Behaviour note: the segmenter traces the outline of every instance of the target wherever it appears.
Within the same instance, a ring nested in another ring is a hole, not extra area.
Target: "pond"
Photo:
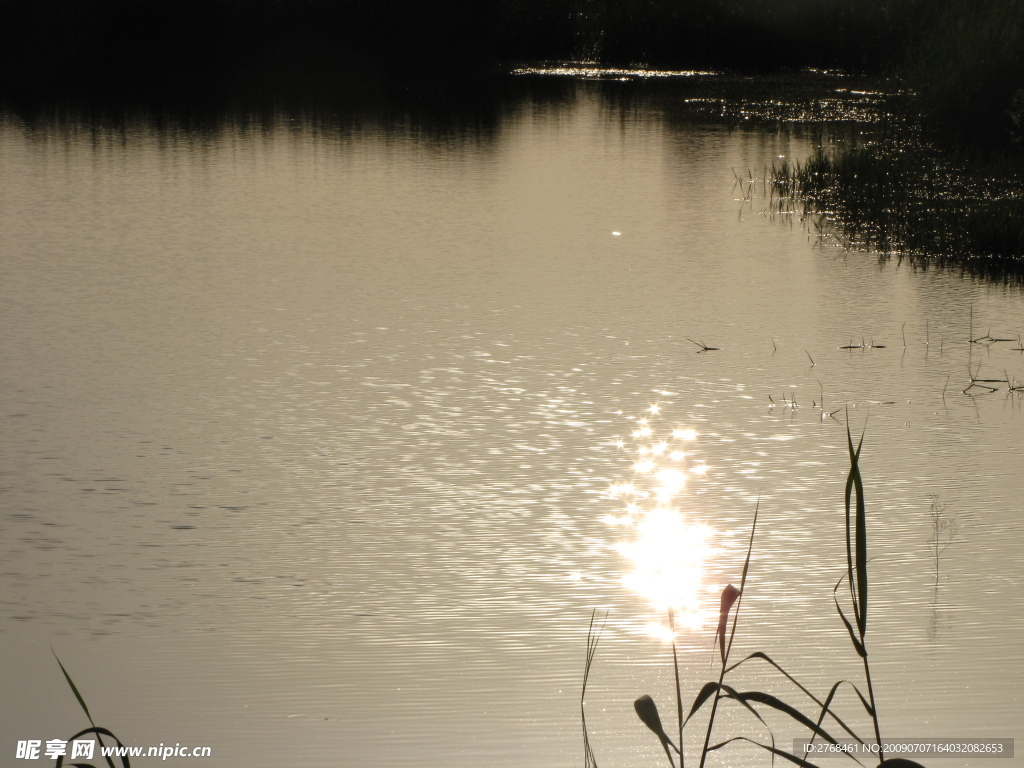
[[[676,631],[685,700],[712,678],[719,593],[740,579],[755,507],[760,515],[734,655],[765,651],[822,697],[839,678],[862,684],[863,670],[833,604],[832,588],[845,570],[843,491],[848,467],[846,423],[863,445],[872,587],[868,643],[884,737],[1020,738],[1024,659],[1024,475],[1020,472],[1024,401],[1008,386],[1024,380],[1024,305],[1019,290],[843,251],[808,221],[774,212],[763,178],[773,161],[806,159],[819,141],[856,141],[872,131],[874,87],[825,73],[783,85],[706,74],[640,79],[633,73],[568,72],[560,80],[525,74],[484,119],[390,111],[226,116],[210,126],[148,119],[29,118],[10,112],[0,120],[0,356],[3,360],[1,684],[4,750],[25,739],[64,739],[88,725],[49,648],[69,670],[97,722],[131,745],[210,745],[213,766],[574,766],[583,764],[580,695],[591,613],[609,611],[585,697],[590,738],[601,766],[664,765],[662,747],[634,716],[633,699],[649,692],[673,723],[671,650],[650,577],[643,525],[624,520],[624,503],[668,502],[683,518],[687,610]],[[764,665],[737,672],[736,688],[769,690],[814,715],[796,690]],[[725,705],[715,736],[770,737],[742,707]],[[714,765],[768,765],[768,753],[735,744]],[[837,705],[865,737],[872,730],[848,688]],[[780,747],[806,732],[769,717]],[[690,749],[704,739],[701,725],[687,730]],[[970,378],[1004,380],[968,389]],[[653,495],[628,497],[624,483]]]

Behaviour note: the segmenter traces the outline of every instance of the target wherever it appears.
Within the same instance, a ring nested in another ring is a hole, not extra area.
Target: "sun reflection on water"
[[[623,578],[624,585],[650,602],[660,616],[667,618],[674,628],[699,628],[705,624],[710,612],[702,605],[704,565],[713,551],[709,541],[713,532],[707,525],[691,520],[684,509],[688,481],[709,471],[707,465],[695,457],[689,445],[699,437],[695,430],[681,427],[665,429],[650,417],[660,415],[660,406],[652,405],[648,410],[651,416],[635,417],[630,439],[616,438],[613,444],[631,458],[633,473],[631,481],[615,483],[609,489],[609,497],[623,503],[620,513],[605,515],[604,520],[608,525],[624,531],[628,538],[615,548],[627,560],[629,569]],[[652,623],[644,627],[649,635],[671,640],[672,630],[665,623]]]

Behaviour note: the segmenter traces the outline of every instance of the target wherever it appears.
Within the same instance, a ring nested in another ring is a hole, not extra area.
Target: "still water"
[[[970,377],[1024,379],[1024,302],[1019,292],[939,272],[919,272],[835,247],[810,224],[775,214],[758,180],[775,158],[804,159],[822,136],[841,142],[869,130],[870,99],[838,79],[811,106],[845,121],[818,131],[801,105],[717,96],[710,75],[698,97],[671,83],[631,99],[637,84],[577,83],[555,99],[520,94],[487,125],[436,129],[397,117],[346,121],[285,116],[195,130],[146,122],[0,120],[0,337],[2,558],[0,735],[7,758],[21,739],[64,739],[88,725],[51,654],[51,645],[78,685],[96,722],[132,745],[210,745],[215,766],[511,766],[559,768],[583,764],[579,701],[591,611],[610,611],[588,684],[587,719],[599,764],[624,768],[664,764],[664,753],[631,711],[634,698],[649,692],[672,723],[672,673],[656,586],[659,574],[686,582],[678,641],[686,699],[711,677],[719,592],[739,580],[756,503],[761,514],[734,656],[764,650],[822,697],[837,679],[864,680],[831,596],[845,563],[842,496],[847,465],[845,416],[862,432],[872,565],[868,641],[884,737],[1024,738],[1023,473],[1024,401],[1006,388],[961,394]],[[662,503],[679,515],[655,536],[683,534],[684,567],[650,565],[665,550],[643,542],[642,512]],[[769,690],[813,714],[797,690],[763,666],[735,677],[736,688]],[[715,734],[768,740],[767,730],[736,706],[725,706]],[[739,746],[720,752],[714,765],[768,765],[768,754]],[[838,708],[866,737],[872,730],[848,689]],[[769,717],[780,747],[802,732]],[[760,108],[785,119],[745,125]],[[944,552],[930,550],[937,511]],[[1014,340],[968,345],[970,334]],[[630,497],[623,483],[654,495]]]

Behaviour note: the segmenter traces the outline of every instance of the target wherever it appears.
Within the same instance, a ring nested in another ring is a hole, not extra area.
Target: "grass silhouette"
[[[868,574],[868,535],[864,485],[859,466],[863,435],[856,445],[847,427],[850,466],[844,489],[846,569],[832,591],[838,615],[846,628],[854,650],[863,663],[865,693],[853,682],[841,679],[833,685],[824,700],[818,698],[781,665],[760,650],[736,662],[730,660],[744,594],[748,588],[749,567],[756,537],[758,512],[756,507],[739,588],[729,585],[723,590],[716,636],[720,668],[718,678],[704,684],[684,714],[684,703],[677,687],[676,704],[680,722],[678,745],[666,733],[656,703],[650,695],[639,696],[634,705],[638,717],[658,738],[671,766],[676,767],[675,755],[683,768],[686,757],[682,739],[683,729],[693,716],[709,705],[710,712],[699,755],[699,767],[703,768],[709,754],[736,742],[749,742],[779,758],[804,768],[819,768],[807,758],[809,753],[797,754],[777,746],[772,735],[770,744],[742,736],[735,736],[716,741],[715,724],[719,703],[724,699],[735,701],[762,724],[767,726],[760,710],[767,708],[784,715],[809,731],[808,745],[818,740],[838,745],[836,732],[862,746],[869,744],[832,708],[835,697],[843,686],[851,687],[870,720],[874,745],[882,745],[880,721],[868,659],[867,642],[869,579]],[[810,701],[802,710],[765,691],[739,691],[727,682],[728,675],[744,664],[755,661],[765,663],[798,688]],[[880,749],[877,753],[879,768],[922,768],[921,764],[902,758],[887,758]],[[584,720],[584,733],[589,765],[595,765]],[[595,643],[588,641],[587,676],[592,665]],[[678,680],[678,659],[673,653],[673,664]],[[840,594],[843,584],[848,597],[841,601]]]

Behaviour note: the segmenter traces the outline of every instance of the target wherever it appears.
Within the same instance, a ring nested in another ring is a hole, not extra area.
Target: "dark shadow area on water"
[[[43,4],[0,0],[0,98],[16,104],[50,97],[81,105],[161,101],[195,105],[197,111],[230,104],[298,102],[343,103],[394,102],[398,97],[439,114],[469,100],[487,101],[491,91],[504,89],[503,76],[524,62],[588,61],[616,67],[711,70],[764,74],[813,68],[900,75],[906,88],[918,94],[916,107],[942,141],[1000,147],[1020,133],[1024,104],[1024,5],[1017,0],[797,0],[784,3],[742,0],[331,0],[183,0],[171,4],[136,0],[56,0]]]
[[[9,123],[17,124],[29,135],[42,139],[83,131],[126,136],[143,131],[161,136],[186,135],[194,141],[213,140],[227,132],[260,133],[288,127],[341,140],[369,129],[381,135],[413,136],[429,144],[458,146],[463,143],[487,143],[493,139],[505,115],[525,103],[556,106],[570,103],[575,93],[574,83],[563,81],[528,82],[517,78],[494,79],[485,89],[474,84],[437,84],[424,81],[357,91],[336,92],[328,88],[294,88],[267,83],[246,92],[226,93],[219,89],[183,92],[168,89],[157,93],[87,95],[64,94],[22,95],[0,99],[0,114]]]
[[[82,98],[163,93],[246,97],[267,90],[357,96],[408,86],[462,87],[471,82],[483,87],[521,62],[592,61],[608,65],[676,69],[711,69],[760,73],[809,68],[903,74],[931,114],[949,123],[947,135],[954,140],[993,131],[986,140],[1001,141],[1009,124],[1004,113],[1014,93],[1024,87],[1024,8],[1018,0],[794,0],[785,3],[760,0],[347,0],[179,0],[169,3],[134,0],[52,0],[44,4],[0,0],[0,95],[60,95]]]
[[[99,140],[129,140],[134,136],[156,136],[159,141],[213,142],[229,133],[256,134],[290,129],[342,142],[365,133],[416,141],[440,149],[493,144],[507,125],[518,120],[522,113],[570,109],[581,99],[597,99],[610,124],[653,119],[679,133],[711,125],[767,138],[779,132],[811,138],[816,145],[870,128],[869,111],[878,109],[879,94],[871,89],[885,84],[877,78],[821,72],[783,73],[753,76],[727,73],[662,73],[653,77],[647,69],[603,71],[588,75],[554,75],[542,69],[532,74],[510,74],[466,81],[422,78],[380,83],[357,90],[334,90],[338,84],[323,80],[294,87],[273,80],[244,91],[225,92],[221,87],[97,94],[21,94],[0,99],[0,120],[21,130],[33,140],[50,141],[91,133]],[[865,90],[868,95],[852,96],[850,90]]]
[[[170,4],[132,0],[54,0],[46,4],[8,2],[0,5],[0,92],[83,93],[202,90],[241,93],[270,84],[359,92],[426,75],[438,79],[485,80],[521,61],[592,60],[624,65],[682,68],[721,68],[764,72],[786,67],[839,67],[876,70],[891,64],[915,16],[897,19],[877,0],[798,0],[775,7],[749,0],[691,0],[687,3],[646,0],[448,0],[441,2],[406,0],[181,0]],[[913,0],[901,0],[900,6],[914,6]]]

